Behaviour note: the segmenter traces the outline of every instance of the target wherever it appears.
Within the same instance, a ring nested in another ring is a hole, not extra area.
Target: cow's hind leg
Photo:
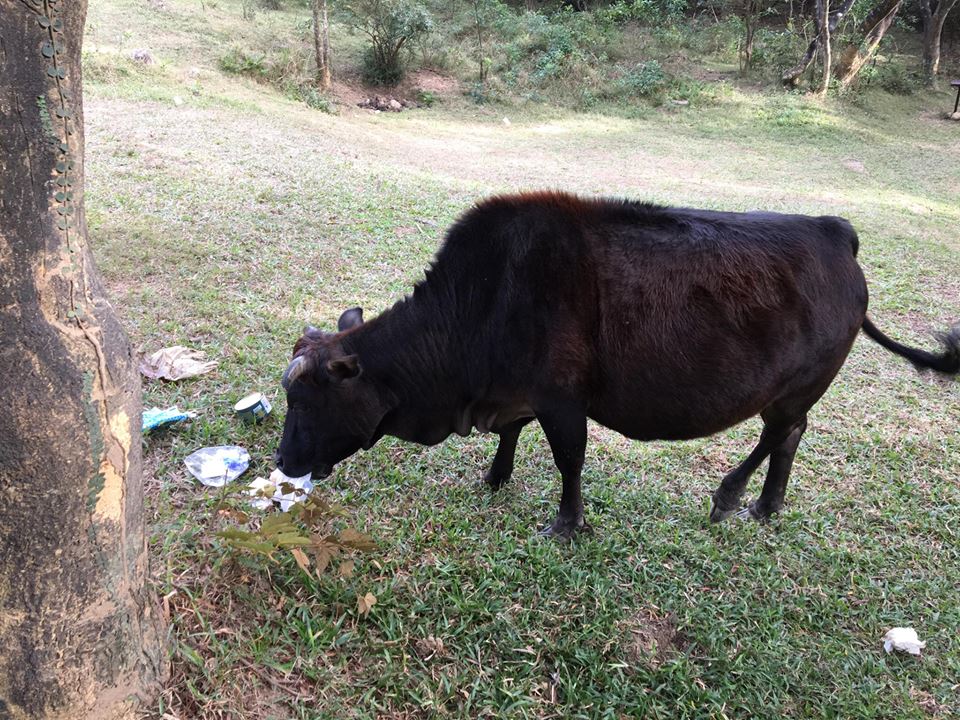
[[[523,418],[507,425],[499,432],[500,440],[492,465],[484,477],[484,482],[494,490],[498,490],[510,477],[513,471],[515,454],[519,436],[523,427],[533,420],[530,418]]]
[[[807,425],[807,420],[805,415],[800,422],[795,426],[785,440],[771,452],[768,471],[761,494],[759,498],[737,513],[738,517],[745,519],[765,520],[771,515],[780,511],[784,503],[785,492],[789,476],[797,449]]]
[[[713,495],[713,504],[710,514],[710,522],[721,522],[738,511],[740,501],[750,477],[763,461],[790,436],[799,421],[787,422],[773,422],[765,418],[765,425],[757,445],[744,461],[724,477],[720,485]]]

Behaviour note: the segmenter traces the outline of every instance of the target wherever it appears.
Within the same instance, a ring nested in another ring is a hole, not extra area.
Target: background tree
[[[364,77],[367,82],[380,85],[394,85],[402,79],[404,70],[402,52],[404,48],[417,39],[431,32],[433,28],[433,18],[424,5],[406,0],[354,0],[343,5],[344,15],[351,27],[367,35],[371,42],[364,59]]]
[[[849,44],[839,58],[836,70],[837,81],[841,89],[849,87],[862,69],[873,56],[887,31],[892,26],[904,0],[882,0],[864,19],[857,30],[856,37],[863,37],[862,41]]]
[[[831,29],[829,19],[829,0],[816,0],[817,13],[818,17],[818,25],[822,34],[821,43],[822,69],[822,75],[819,93],[822,96],[828,93],[831,76],[832,59],[831,44]]]
[[[147,569],[141,476],[140,385],[129,342],[104,295],[87,240],[83,203],[83,127],[80,56],[86,0],[0,0],[0,344],[3,370],[0,433],[0,718],[15,720],[132,718],[155,695],[167,669],[161,619],[145,587]]]
[[[815,12],[815,33],[800,61],[794,66],[786,71],[781,78],[783,83],[787,85],[798,85],[803,74],[810,65],[820,49],[824,37],[832,35],[840,21],[846,16],[855,0],[843,0],[835,9],[831,9],[826,15],[828,19],[825,33],[821,25],[822,21],[821,12]],[[817,8],[821,7],[818,1]]]
[[[935,85],[939,70],[941,51],[941,41],[944,25],[949,13],[957,4],[958,0],[920,0],[920,12],[923,24],[922,65],[922,70],[925,83],[931,86]]]
[[[753,63],[754,40],[759,24],[762,7],[762,0],[741,0],[737,7],[743,26],[744,34],[743,41],[739,47],[740,72],[752,69]]]
[[[312,0],[313,30],[318,83],[323,90],[329,90],[331,86],[329,31],[329,25],[326,0]]]

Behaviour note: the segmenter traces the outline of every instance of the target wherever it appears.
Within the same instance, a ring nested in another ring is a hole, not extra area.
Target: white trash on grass
[[[204,352],[181,346],[172,346],[157,351],[143,358],[139,365],[139,370],[143,375],[152,379],[180,380],[206,373],[217,367],[217,361],[207,360]]]
[[[252,497],[251,504],[258,509],[266,510],[275,502],[279,504],[281,511],[287,512],[293,504],[303,502],[313,489],[310,473],[300,477],[289,477],[276,468],[268,479],[262,478],[257,478],[249,484],[248,494]],[[284,494],[282,485],[287,485],[290,491]],[[263,496],[269,494],[271,487],[273,491],[272,496]]]
[[[920,655],[927,642],[920,641],[916,632],[913,628],[906,627],[896,627],[888,630],[883,639],[885,652],[889,653],[893,650],[898,650],[914,655]]]

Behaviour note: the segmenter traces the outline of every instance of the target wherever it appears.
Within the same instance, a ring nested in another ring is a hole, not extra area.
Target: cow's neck
[[[465,425],[470,396],[463,346],[456,319],[414,296],[398,303],[394,307],[344,337],[344,349],[358,354],[365,376],[377,384],[390,407],[378,430],[378,435],[388,434],[406,440],[427,444],[436,444],[453,432],[468,433],[471,427]]]

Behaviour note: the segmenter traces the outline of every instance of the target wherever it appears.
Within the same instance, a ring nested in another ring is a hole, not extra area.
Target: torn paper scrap
[[[885,651],[889,653],[893,650],[897,650],[909,653],[913,655],[920,655],[926,643],[920,641],[914,628],[896,627],[889,630],[883,638]]]
[[[251,497],[251,505],[260,510],[266,510],[273,506],[273,497],[277,491],[276,486],[269,480],[259,476],[248,485],[248,493]]]
[[[154,379],[181,380],[199,375],[213,370],[217,365],[217,361],[207,360],[204,352],[181,346],[173,346],[156,351],[142,359],[139,366],[139,370],[144,376]]]
[[[275,485],[277,489],[272,499],[280,504],[281,511],[287,512],[294,503],[303,502],[314,487],[311,481],[311,473],[298,477],[289,477],[282,473],[279,469],[275,469],[270,476],[270,482]],[[290,492],[282,492],[287,489]]]

